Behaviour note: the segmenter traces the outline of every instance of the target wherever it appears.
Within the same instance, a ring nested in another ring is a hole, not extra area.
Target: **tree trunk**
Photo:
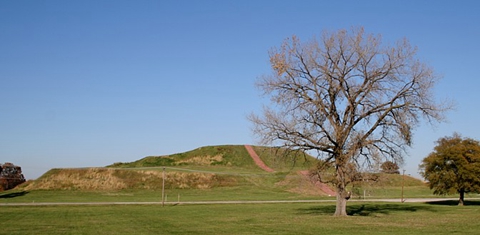
[[[348,198],[346,197],[347,193],[344,187],[341,187],[341,185],[337,185],[337,190],[336,205],[336,209],[334,215],[335,216],[347,216],[346,207]]]
[[[350,197],[350,195],[346,190],[346,178],[345,163],[337,160],[343,158],[337,158],[336,175],[337,173],[336,180],[337,180],[336,184],[337,188],[336,189],[337,193],[336,204],[336,209],[334,215],[335,216],[347,216],[346,208],[347,202],[347,201]]]
[[[463,206],[464,204],[464,197],[465,191],[464,189],[460,189],[459,192],[460,195],[458,204],[459,206]]]

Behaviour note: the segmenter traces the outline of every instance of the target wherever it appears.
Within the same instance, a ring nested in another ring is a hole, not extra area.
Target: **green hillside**
[[[222,145],[220,146],[208,146],[199,148],[186,152],[163,156],[149,156],[133,162],[123,163],[115,163],[104,168],[56,169],[52,169],[35,181],[28,184],[27,189],[58,190],[114,190],[137,189],[157,190],[161,188],[165,168],[166,187],[170,189],[209,189],[221,187],[258,187],[274,189],[287,190],[290,186],[284,183],[286,175],[293,175],[299,177],[297,172],[301,170],[307,170],[314,166],[316,159],[306,155],[293,152],[287,152],[281,149],[255,146],[254,149],[262,160],[276,172],[270,173],[258,167],[243,145]]]
[[[255,163],[246,150],[244,145],[222,145],[220,146],[211,146],[201,147],[187,152],[161,156],[149,156],[133,162],[123,163],[115,163],[106,167],[113,168],[129,168],[152,167],[161,167],[165,166],[170,167],[196,168],[201,169],[209,169],[217,171],[222,171],[226,168],[236,168],[241,171],[248,170],[263,172]],[[290,152],[277,148],[254,146],[254,149],[265,164],[277,171],[287,171],[297,169],[307,169],[313,166],[317,160],[313,157],[296,152]]]
[[[307,171],[315,167],[318,160],[304,153],[288,151],[277,148],[254,146],[254,150],[261,159],[273,172],[267,172],[257,165],[243,145],[222,145],[201,147],[187,152],[161,156],[149,156],[132,162],[122,163],[115,163],[106,167],[92,168],[52,169],[38,179],[23,186],[24,190],[101,191],[124,191],[161,190],[165,182],[165,188],[179,195],[195,195],[195,198],[204,197],[220,200],[228,198],[249,199],[284,197],[314,197],[331,195],[308,177]],[[404,192],[418,196],[431,196],[430,191],[422,181],[406,176],[383,174],[377,173],[377,181],[361,182],[350,185],[350,189],[356,197],[399,197],[402,184],[409,189]]]

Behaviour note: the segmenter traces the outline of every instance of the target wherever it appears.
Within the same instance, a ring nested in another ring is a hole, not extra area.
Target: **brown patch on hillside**
[[[331,189],[329,185],[326,184],[321,182],[316,178],[310,176],[309,171],[300,171],[299,173],[304,176],[304,178],[310,181],[314,186],[314,187],[319,189],[329,196],[336,196],[336,192],[332,189]]]
[[[55,172],[51,173],[47,176],[30,183],[25,189],[28,190],[34,189],[49,190],[53,189],[70,190],[95,190],[99,189],[110,190],[124,189],[127,188],[127,184],[116,176],[115,175],[116,169],[90,168],[88,169],[54,169]]]
[[[286,176],[285,180],[277,184],[281,186],[296,185],[286,191],[307,195],[330,196],[334,196],[337,194],[327,185],[319,182],[309,176],[308,171],[300,171],[295,174],[293,174]]]
[[[194,157],[184,160],[180,160],[175,163],[175,165],[181,165],[184,163],[196,165],[205,166],[209,166],[219,162],[222,162],[223,160],[223,156],[221,155],[210,156],[206,155],[208,156],[198,156]]]
[[[25,190],[39,189],[46,190],[106,190],[108,191],[126,189],[144,189],[161,190],[163,182],[163,172],[156,170],[141,170],[102,168],[87,168],[85,169],[53,169],[44,176],[37,180],[32,182],[25,187]],[[218,186],[226,186],[236,184],[236,180],[231,177],[225,176],[220,176],[210,173],[186,172],[167,172],[165,174],[165,188],[179,188],[183,189],[187,188],[206,189]]]

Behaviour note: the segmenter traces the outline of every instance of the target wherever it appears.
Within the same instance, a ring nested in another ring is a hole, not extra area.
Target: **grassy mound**
[[[158,167],[165,166],[206,168],[213,166],[220,170],[222,167],[248,169],[263,172],[254,162],[243,145],[223,145],[221,146],[209,146],[198,148],[188,152],[162,156],[149,156],[133,162],[125,163],[115,163],[106,167],[115,168],[127,168],[150,167]],[[316,161],[313,157],[296,152],[288,152],[282,149],[267,147],[254,146],[254,150],[267,165],[277,171],[288,171],[299,167],[303,169],[313,166]]]
[[[246,168],[254,168],[255,166],[254,162],[249,156],[244,146],[236,145],[229,145],[225,146],[209,146],[198,148],[194,150],[183,153],[179,153],[171,155],[161,156],[149,156],[133,162],[125,163],[115,163],[106,167],[124,168],[145,167],[174,166],[232,166]]]
[[[209,190],[218,191],[216,197],[227,192],[237,195],[241,194],[248,197],[258,194],[267,194],[288,192],[298,195],[321,196],[328,195],[305,175],[299,172],[314,168],[318,160],[304,153],[288,151],[277,148],[254,146],[255,151],[266,165],[276,171],[272,173],[266,172],[256,165],[243,145],[224,145],[220,146],[208,146],[195,149],[191,151],[164,156],[149,156],[133,162],[123,163],[115,163],[103,168],[52,169],[36,180],[21,186],[26,190],[50,190],[93,191],[144,190],[161,190],[163,185],[165,173],[165,188],[173,190],[183,190],[181,194],[185,194],[185,190]],[[356,197],[400,197],[402,184],[410,189],[404,191],[413,195],[431,195],[430,191],[422,181],[408,176],[385,174],[376,174],[379,180],[368,182],[360,182],[350,186],[353,193]]]
[[[224,145],[222,146],[208,146],[195,149],[191,151],[165,156],[149,156],[133,162],[125,163],[115,163],[104,168],[52,169],[36,180],[26,185],[24,189],[59,190],[111,190],[138,189],[157,190],[162,188],[163,180],[163,172],[165,168],[165,187],[172,189],[209,189],[219,187],[242,187],[246,186],[276,189],[285,189],[290,186],[278,183],[284,180],[286,175],[299,170],[304,170],[314,165],[315,159],[305,155],[274,148],[262,147],[253,147],[265,163],[275,169],[276,173],[267,173],[257,166],[243,145]]]

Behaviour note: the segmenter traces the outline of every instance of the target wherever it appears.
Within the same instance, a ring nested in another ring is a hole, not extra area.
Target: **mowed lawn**
[[[163,234],[319,234],[455,234],[480,234],[480,203],[472,202],[468,206],[458,207],[449,202],[432,204],[420,203],[369,203],[351,202],[348,206],[349,217],[332,217],[335,207],[334,203],[298,203],[276,204],[233,204],[211,205],[179,205],[175,206],[147,205],[48,206],[2,206],[0,216],[1,234]]]

